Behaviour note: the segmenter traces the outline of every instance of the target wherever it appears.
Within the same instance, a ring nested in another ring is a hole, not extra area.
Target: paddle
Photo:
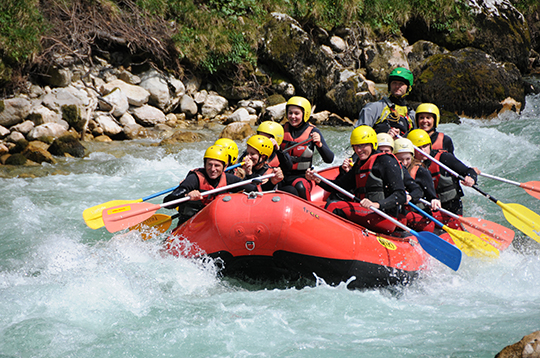
[[[471,187],[487,198],[495,203],[503,209],[503,213],[507,221],[516,228],[521,231],[526,235],[532,238],[538,242],[540,242],[540,215],[521,205],[513,203],[507,204],[501,202],[492,196],[480,189],[476,183]],[[420,150],[418,147],[414,146],[415,150],[433,161],[463,182],[465,180],[462,176],[428,154]]]
[[[154,233],[164,233],[168,230],[172,223],[172,220],[179,216],[181,214],[176,214],[171,217],[171,216],[159,213],[157,213],[148,219],[136,225],[129,228],[130,231],[140,231],[142,239],[146,241],[152,237]],[[149,233],[145,231],[149,228],[154,229]]]
[[[480,175],[485,177],[488,178],[500,181],[506,183],[521,187],[522,188],[530,195],[540,200],[540,181],[530,181],[526,183],[521,183],[507,179],[499,177],[484,173],[480,173]]]
[[[191,200],[189,196],[162,204],[142,203],[134,203],[126,205],[121,205],[103,210],[102,216],[106,229],[112,233],[120,230],[125,229],[140,223],[149,218],[159,209],[165,207],[175,206],[180,203]],[[201,196],[205,196],[224,191],[237,187],[246,185],[255,181],[261,181],[272,177],[276,174],[273,173],[242,181],[232,184],[203,192]]]
[[[102,213],[104,209],[110,208],[115,206],[124,205],[146,201],[170,192],[174,190],[177,186],[170,188],[137,200],[115,200],[104,203],[88,208],[83,211],[83,218],[85,222],[89,227],[93,229],[97,229],[103,227],[104,223],[102,217]],[[238,167],[244,164],[244,161],[230,166],[225,169],[225,171],[228,171]]]
[[[458,248],[434,234],[433,233],[424,231],[419,233],[409,228],[385,213],[370,205],[369,209],[389,220],[404,230],[415,236],[422,247],[426,252],[435,258],[455,271],[457,271],[461,262],[462,253]],[[353,200],[360,200],[354,196],[354,195],[333,183],[329,180],[316,173],[313,174],[325,183]]]
[[[477,257],[499,257],[499,251],[495,248],[471,233],[450,228],[423,210],[413,203],[411,201],[407,204],[424,216],[428,218],[448,233],[458,248],[468,256]]]
[[[301,142],[295,144],[283,150],[283,153],[289,152],[291,150],[300,145],[306,144],[312,141],[314,139],[311,137]]]
[[[500,250],[506,249],[512,242],[515,235],[514,231],[496,223],[484,219],[471,217],[467,218],[457,215],[445,209],[440,208],[439,211],[460,221],[468,231],[474,234]],[[421,202],[427,205],[431,205],[426,199],[420,199]]]

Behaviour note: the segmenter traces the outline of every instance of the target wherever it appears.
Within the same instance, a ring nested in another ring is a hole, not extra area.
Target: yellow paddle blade
[[[155,234],[159,234],[164,233],[168,230],[172,223],[172,219],[171,216],[163,214],[154,214],[153,216],[146,220],[134,226],[129,229],[130,231],[135,230],[140,231],[142,239],[146,241],[154,237]],[[151,230],[147,229],[151,228]]]
[[[450,235],[457,247],[461,250],[467,255],[473,257],[480,257],[499,258],[499,250],[479,238],[475,235],[468,232],[452,229],[445,225],[443,228]]]
[[[89,227],[93,229],[97,229],[103,227],[104,223],[102,217],[102,211],[105,209],[121,205],[142,202],[142,198],[137,200],[115,200],[104,203],[88,208],[83,211],[83,218],[85,222]]]
[[[526,235],[530,237],[540,243],[540,215],[525,207],[519,204],[512,203],[508,204],[501,203],[500,201],[497,201],[497,205],[498,205],[503,209],[503,213],[508,222]]]

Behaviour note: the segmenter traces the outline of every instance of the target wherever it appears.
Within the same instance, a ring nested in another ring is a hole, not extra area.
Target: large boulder
[[[265,36],[261,48],[262,59],[280,70],[289,77],[300,94],[312,100],[322,97],[331,88],[338,79],[340,67],[331,54],[323,50],[301,26],[298,22],[288,15],[277,13],[272,13],[272,17],[265,27]]]
[[[151,94],[145,89],[139,86],[132,85],[125,82],[121,80],[114,80],[105,84],[100,87],[100,91],[102,95],[106,95],[112,91],[116,88],[120,88],[127,98],[130,105],[135,106],[141,106],[147,103]]]
[[[411,94],[411,100],[416,100],[420,102],[431,102],[448,111],[472,117],[487,117],[497,113],[502,109],[509,98],[520,104],[514,109],[518,111],[524,107],[525,97],[523,81],[519,69],[512,63],[499,63],[491,56],[480,50],[472,48],[466,48],[446,54],[436,55],[428,59],[422,68],[421,74],[415,81],[415,85]]]
[[[521,357],[526,358],[536,358],[540,357],[540,331],[536,331],[523,337],[521,341],[506,347],[500,352],[494,358],[517,358]]]
[[[156,124],[165,123],[166,119],[165,115],[162,111],[155,107],[146,104],[142,106],[134,108],[132,114],[138,123],[144,126],[155,126]]]
[[[19,97],[15,98],[0,100],[0,125],[8,128],[16,124],[23,122],[26,117],[31,113],[32,105],[30,101],[24,98]]]
[[[464,31],[443,30],[427,24],[420,18],[412,18],[404,30],[404,35],[412,42],[419,40],[426,40],[431,41],[450,50],[455,50],[467,47],[474,47],[482,50],[501,62],[513,62],[523,73],[527,70],[529,63],[529,53],[531,49],[531,35],[525,18],[512,4],[510,0],[470,0],[466,2],[472,14],[472,25]]]
[[[70,155],[74,157],[83,157],[85,154],[85,148],[80,142],[73,134],[69,133],[54,140],[48,149],[51,154],[57,156],[63,156]]]
[[[255,134],[255,132],[249,124],[245,122],[235,122],[226,126],[220,134],[220,138],[229,138],[235,140],[242,140]]]
[[[364,78],[362,75],[349,70],[344,70],[341,74],[339,83],[333,88],[326,93],[326,101],[329,108],[349,118],[356,119],[360,111],[366,103],[376,100],[375,94],[370,91],[374,84]]]
[[[386,83],[388,76],[395,67],[409,67],[406,54],[403,48],[398,44],[394,42],[385,41],[383,42],[377,42],[366,46],[363,52],[367,71],[367,78],[379,83]]]

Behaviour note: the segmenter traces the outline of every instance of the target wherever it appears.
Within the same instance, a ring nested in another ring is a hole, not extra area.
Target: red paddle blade
[[[468,218],[460,217],[459,219],[464,225],[467,231],[479,237],[501,251],[506,249],[512,242],[515,236],[515,232],[499,224],[486,220],[472,217]]]
[[[540,200],[540,182],[538,181],[529,181],[531,182],[523,183],[519,186],[521,187],[530,195]]]
[[[162,207],[155,204],[142,202],[140,203],[135,203],[127,205],[121,205],[106,209],[103,210],[102,215],[105,226],[108,231],[112,233],[125,229],[140,223],[149,218],[158,210]]]

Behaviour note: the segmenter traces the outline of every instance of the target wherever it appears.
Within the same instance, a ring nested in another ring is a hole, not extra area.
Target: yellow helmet
[[[395,145],[393,153],[395,154],[400,153],[406,153],[406,152],[410,153],[414,156],[414,148],[412,143],[410,139],[404,138],[399,138],[394,141],[394,145]]]
[[[416,122],[418,127],[418,114],[421,113],[429,113],[434,115],[435,119],[434,124],[434,128],[437,128],[440,120],[440,112],[437,106],[431,103],[422,103],[417,107],[416,112]]]
[[[378,146],[390,146],[393,150],[394,148],[394,142],[393,137],[386,133],[378,133],[377,136]]]
[[[431,139],[429,135],[425,130],[421,129],[413,129],[415,130],[410,131],[407,137],[412,143],[413,145],[417,147],[421,147],[427,144],[431,144]]]
[[[378,144],[377,135],[373,128],[369,126],[363,125],[358,127],[353,130],[350,137],[350,141],[351,145],[367,144],[371,142],[374,151],[378,148]]]
[[[206,150],[204,155],[204,159],[213,159],[221,161],[224,163],[224,167],[227,163],[229,159],[229,154],[228,154],[226,149],[223,147],[216,145],[212,145]]]
[[[303,109],[303,116],[304,122],[307,122],[311,116],[311,105],[309,101],[306,98],[298,96],[294,96],[289,99],[286,104],[286,108],[291,105],[297,106]]]
[[[273,144],[270,139],[264,136],[260,135],[252,135],[247,141],[247,145],[251,146],[252,147],[258,151],[260,155],[265,155],[269,158],[271,156],[274,148]]]
[[[271,135],[276,141],[278,145],[278,147],[282,143],[284,135],[284,130],[281,124],[271,121],[264,121],[258,126],[257,130],[258,134],[259,132]]]
[[[238,148],[236,143],[232,140],[228,138],[219,138],[214,144],[214,145],[219,146],[225,148],[229,156],[229,160],[225,164],[231,165],[236,163],[238,158]]]

